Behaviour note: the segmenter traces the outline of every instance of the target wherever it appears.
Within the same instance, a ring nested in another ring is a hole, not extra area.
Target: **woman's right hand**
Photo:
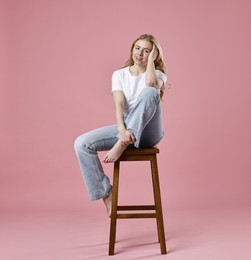
[[[135,140],[134,136],[133,135],[129,130],[125,129],[121,130],[120,129],[119,134],[120,138],[119,138],[124,145],[126,145],[133,144]]]

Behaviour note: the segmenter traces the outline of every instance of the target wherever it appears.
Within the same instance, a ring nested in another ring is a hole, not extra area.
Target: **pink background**
[[[52,0],[36,1],[29,0],[13,1],[0,1],[0,28],[1,32],[0,67],[0,118],[1,122],[0,149],[1,168],[0,183],[0,204],[3,215],[16,214],[32,210],[79,209],[91,212],[94,216],[105,209],[98,204],[89,202],[73,149],[73,142],[78,135],[94,128],[115,122],[113,102],[110,93],[112,72],[123,65],[128,58],[130,45],[135,38],[144,33],[151,33],[160,41],[165,55],[169,80],[173,87],[164,97],[163,109],[164,113],[165,137],[160,145],[159,166],[164,210],[181,209],[193,209],[250,206],[251,198],[250,187],[251,155],[251,87],[251,59],[250,2],[233,0],[203,1],[196,0],[186,1],[149,1],[145,0],[129,1],[110,0],[106,1],[89,0],[83,1]],[[139,178],[145,165],[127,165],[126,170],[137,170],[135,174],[122,177],[121,200],[132,200],[137,195],[141,201],[150,199],[151,194],[146,190],[151,187],[147,179],[141,183]],[[112,178],[112,165],[105,165],[106,173]],[[138,192],[139,185],[146,193]]]

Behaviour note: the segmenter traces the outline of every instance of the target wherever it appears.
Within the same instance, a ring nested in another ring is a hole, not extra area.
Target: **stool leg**
[[[157,224],[158,236],[160,244],[161,254],[166,254],[166,245],[164,227],[163,217],[161,201],[160,189],[158,173],[157,160],[156,155],[154,155],[151,161],[152,179],[153,180],[154,196],[156,209],[157,219]]]
[[[117,217],[117,213],[118,195],[119,177],[119,170],[120,162],[118,161],[117,160],[114,164],[113,186],[112,197],[112,207],[110,225],[110,231],[109,250],[109,255],[114,255],[115,242],[116,238],[116,231]]]

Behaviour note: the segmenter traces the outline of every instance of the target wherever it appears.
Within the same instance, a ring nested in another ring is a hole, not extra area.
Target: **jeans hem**
[[[90,196],[90,200],[93,201],[99,200],[108,196],[112,193],[113,187],[111,186],[110,190],[104,195],[96,196],[98,197],[92,198]]]

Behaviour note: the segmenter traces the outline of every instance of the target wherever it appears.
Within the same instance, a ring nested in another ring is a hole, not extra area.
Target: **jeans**
[[[75,140],[74,146],[84,181],[86,185],[90,200],[96,200],[108,196],[112,191],[112,186],[108,177],[104,172],[100,161],[97,152],[102,151],[110,150],[119,139],[119,135],[117,125],[111,125],[96,129],[81,135]],[[160,99],[158,90],[153,87],[145,87],[141,92],[133,108],[124,121],[126,128],[131,131],[135,138],[134,144],[129,146],[133,146],[136,148],[143,148],[152,147],[159,143],[164,134],[162,124],[162,120]]]

